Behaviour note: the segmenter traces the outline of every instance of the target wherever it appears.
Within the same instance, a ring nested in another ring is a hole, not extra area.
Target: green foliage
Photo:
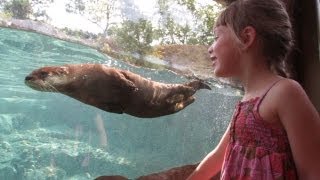
[[[65,7],[67,12],[72,13],[76,13],[82,15],[87,18],[90,22],[94,23],[101,27],[103,31],[103,35],[106,37],[109,28],[112,23],[111,21],[117,13],[116,8],[117,10],[119,3],[118,5],[117,0],[69,0]]]
[[[186,26],[178,26],[179,29],[178,30],[176,34],[177,37],[182,44],[187,44],[188,42],[188,41],[192,35],[192,31],[191,27],[187,24],[184,25]]]
[[[168,0],[157,0],[157,4],[158,6],[159,12],[161,15],[165,14],[168,10],[169,9],[169,5],[167,1]]]
[[[202,0],[156,0],[157,11],[154,15],[158,17],[158,22],[151,21],[151,19],[141,19],[137,22],[129,21],[130,17],[126,17],[121,13],[125,6],[129,5],[123,0],[68,0],[65,7],[67,12],[79,14],[86,18],[91,22],[100,26],[103,32],[100,36],[105,38],[109,36],[117,40],[121,47],[131,52],[135,52],[141,55],[145,54],[150,50],[152,42],[156,42],[162,45],[179,44],[188,44],[192,45],[199,44],[207,45],[211,43],[213,39],[211,34],[213,25],[219,11],[222,7],[216,3],[212,3],[209,5],[204,5],[199,2]],[[22,19],[31,18],[39,20],[48,20],[48,16],[44,10],[55,1],[53,0],[0,0],[2,6],[3,14],[9,14],[13,17]],[[179,22],[174,18],[178,15],[172,11],[172,7],[178,7],[182,8],[188,12],[188,21],[184,22]],[[81,32],[79,36],[89,36]],[[134,16],[137,14],[130,14],[135,12],[129,12],[130,15]],[[190,13],[193,19],[190,22]]]
[[[109,33],[124,50],[133,53],[137,53],[140,55],[138,56],[143,56],[148,53],[151,49],[151,44],[153,40],[153,35],[154,33],[151,22],[147,20],[143,19],[139,19],[138,22],[127,20],[123,22],[121,27],[114,27],[110,29]]]
[[[158,25],[159,29],[158,30],[162,36],[160,39],[161,44],[202,44],[207,45],[213,42],[212,33],[212,28],[214,24],[220,9],[223,7],[217,4],[204,6],[199,4],[199,1],[193,0],[158,0],[157,2],[158,12],[161,17]],[[175,3],[175,1],[178,5],[186,7],[193,16],[195,26],[191,27],[188,23],[181,25],[181,23],[175,21],[170,13],[169,8],[169,4]]]
[[[92,39],[96,40],[98,38],[98,34],[97,36],[96,34],[85,31],[79,30],[81,31],[75,31],[70,29],[66,27],[63,29],[61,30],[67,34],[67,35],[80,38],[83,39]]]
[[[84,0],[69,0],[67,4],[66,5],[66,11],[70,13],[74,13],[83,14],[85,9],[85,4]]]
[[[159,39],[161,45],[162,44],[176,44],[178,40],[176,35],[180,33],[178,32],[181,27],[176,23],[175,22],[170,12],[169,11],[169,7],[172,2],[172,0],[158,0],[157,3],[158,12],[160,15],[160,19],[158,23],[158,29],[156,30],[158,39]]]
[[[7,13],[11,15],[12,17],[20,19],[27,19],[32,12],[32,8],[30,2],[27,0],[11,0],[13,1],[6,2],[4,5],[4,13]]]
[[[161,44],[203,44],[207,45],[211,43],[213,39],[211,33],[218,11],[221,6],[217,8],[218,4],[202,6],[199,0],[156,0],[159,18],[156,25],[154,21],[153,28],[150,24],[150,31],[152,31],[152,41],[158,42]],[[66,6],[66,10],[69,12],[80,14],[86,17],[92,22],[100,26],[103,30],[103,36],[105,37],[109,36],[108,32],[113,32],[113,38],[117,34],[121,34],[122,31],[115,33],[114,29],[119,29],[123,30],[129,26],[129,18],[119,14],[123,8],[123,6],[130,5],[125,3],[127,1],[111,0],[106,1],[104,0],[69,0]],[[194,21],[182,24],[174,19],[174,12],[169,10],[172,5],[184,7],[192,14]],[[133,51],[137,51],[142,45],[136,42],[126,43],[126,49]],[[123,39],[130,40],[129,35],[123,34],[117,38],[119,42]],[[142,32],[138,33],[136,32],[132,40],[142,37]],[[132,27],[135,25],[130,25],[130,28],[139,28],[137,27]],[[118,19],[116,22],[112,19]],[[143,22],[140,18],[140,24]],[[143,36],[149,36],[147,34]],[[113,25],[114,27],[110,29]]]
[[[196,29],[197,33],[193,34],[198,38],[196,39],[195,40],[194,36],[189,38],[187,43],[190,44],[198,44],[198,43],[207,45],[211,43],[213,40],[212,32],[212,28],[219,13],[222,8],[222,6],[216,3],[213,5],[202,6],[196,5],[196,1],[194,0],[177,0],[180,5],[186,6],[189,11],[193,14],[196,19]]]
[[[195,0],[177,0],[178,4],[180,4],[186,6],[189,10],[193,12],[197,10],[196,9],[195,2],[196,4]]]

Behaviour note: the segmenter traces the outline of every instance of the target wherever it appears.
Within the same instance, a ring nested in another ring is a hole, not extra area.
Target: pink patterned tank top
[[[221,179],[226,180],[233,180],[246,179],[261,180],[286,179],[293,180],[298,179],[287,135],[283,127],[276,126],[263,120],[258,112],[260,104],[267,93],[275,83],[274,83],[262,97],[258,97],[250,100],[238,103],[231,123],[230,132],[230,142],[227,147],[225,158],[221,173]]]

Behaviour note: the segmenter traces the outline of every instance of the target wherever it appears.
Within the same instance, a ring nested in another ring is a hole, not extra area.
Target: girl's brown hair
[[[256,30],[258,38],[262,46],[262,53],[268,58],[268,62],[271,69],[276,71],[280,75],[287,77],[285,60],[293,45],[293,41],[291,25],[289,17],[283,4],[277,0],[237,0],[232,3],[221,13],[216,22],[215,27],[222,25],[227,26],[234,32],[236,36],[240,39],[240,34],[243,29],[248,26],[252,26]]]

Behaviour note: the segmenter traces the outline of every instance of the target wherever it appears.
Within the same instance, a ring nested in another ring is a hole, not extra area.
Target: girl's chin
[[[231,76],[230,75],[222,71],[220,71],[220,70],[215,68],[213,72],[214,76],[223,78],[227,78]]]
[[[218,68],[214,67],[213,74],[217,77],[223,77],[223,73],[221,71],[220,72]]]

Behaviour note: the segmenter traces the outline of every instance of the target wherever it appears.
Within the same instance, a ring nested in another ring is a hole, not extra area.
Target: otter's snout
[[[25,77],[25,81],[30,81],[34,79],[34,77],[30,75],[29,75]]]

